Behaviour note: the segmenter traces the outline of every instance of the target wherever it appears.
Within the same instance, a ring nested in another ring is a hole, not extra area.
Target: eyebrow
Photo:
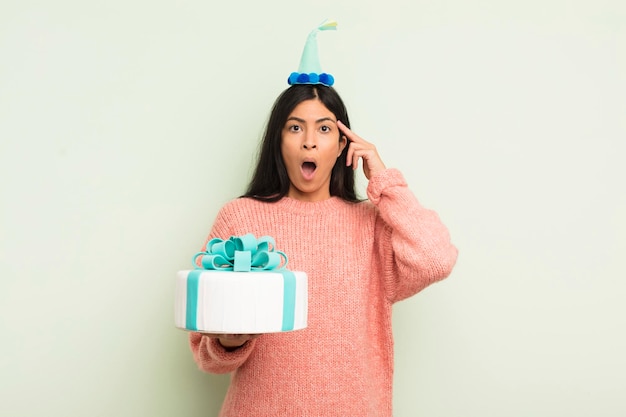
[[[336,123],[336,120],[335,120],[330,117],[324,117],[315,121],[316,124],[326,121],[330,121],[334,123]],[[307,122],[303,119],[293,116],[292,116],[288,118],[287,121],[294,120],[301,123],[305,123]]]

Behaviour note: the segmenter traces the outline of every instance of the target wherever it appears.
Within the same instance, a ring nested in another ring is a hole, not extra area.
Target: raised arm
[[[378,216],[376,228],[376,239],[380,258],[383,263],[383,277],[388,298],[393,302],[412,296],[427,286],[448,276],[451,272],[456,262],[458,251],[451,242],[449,232],[436,213],[423,207],[409,189],[400,171],[393,169],[387,169],[372,177],[367,188],[368,198],[378,209]]]
[[[388,298],[393,302],[409,297],[429,285],[448,276],[456,262],[458,251],[451,243],[449,233],[435,212],[422,207],[408,187],[402,174],[397,169],[387,169],[374,145],[361,138],[342,123],[338,121],[338,126],[350,142],[347,157],[347,164],[356,169],[361,158],[364,174],[369,181],[367,191],[369,199],[378,209],[379,216],[376,227],[376,240],[383,265],[383,277]]]

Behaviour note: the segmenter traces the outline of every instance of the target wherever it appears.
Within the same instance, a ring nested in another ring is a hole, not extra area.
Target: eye
[[[322,125],[320,128],[320,129],[323,133],[327,133],[331,132],[331,130],[330,126]]]
[[[288,130],[291,132],[297,132],[301,131],[301,129],[299,125],[292,125],[288,127]]]

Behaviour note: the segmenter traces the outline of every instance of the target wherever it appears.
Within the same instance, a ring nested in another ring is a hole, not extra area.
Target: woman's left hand
[[[340,121],[336,121],[341,132],[345,135],[349,142],[348,147],[346,166],[352,165],[353,169],[357,169],[359,157],[363,160],[363,170],[366,177],[369,180],[373,175],[386,169],[386,168],[377,151],[375,146],[354,133]]]

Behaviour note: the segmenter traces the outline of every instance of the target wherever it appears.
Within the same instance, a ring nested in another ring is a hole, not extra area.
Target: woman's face
[[[336,123],[338,119],[317,99],[305,100],[297,105],[287,119],[282,131],[281,152],[291,184],[287,195],[292,198],[305,201],[319,201],[330,198],[330,185],[331,173],[337,159],[346,145],[347,139],[341,135]]]

